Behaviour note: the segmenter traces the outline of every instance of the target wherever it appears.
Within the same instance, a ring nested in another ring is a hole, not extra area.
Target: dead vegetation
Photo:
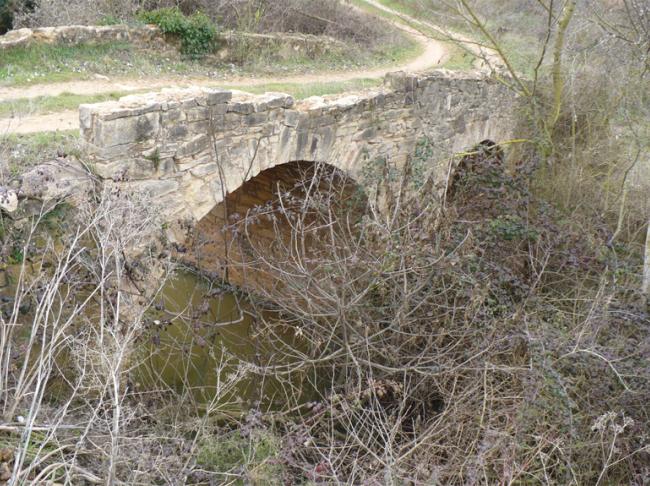
[[[545,484],[636,484],[647,475],[648,451],[643,437],[649,426],[644,407],[650,388],[643,372],[650,357],[647,314],[637,307],[640,297],[638,248],[630,253],[607,250],[607,238],[596,226],[577,230],[547,202],[530,192],[530,174],[507,175],[498,149],[487,147],[463,162],[443,202],[430,181],[417,178],[417,158],[407,172],[399,173],[384,192],[388,198],[388,213],[369,212],[356,222],[328,210],[331,195],[313,194],[306,206],[320,209],[320,225],[293,225],[291,250],[278,259],[258,252],[254,263],[277,276],[281,284],[259,290],[307,345],[307,351],[281,366],[269,363],[258,371],[286,382],[287,411],[264,415],[266,426],[284,435],[286,475],[319,482],[382,484],[492,484],[526,482]],[[289,377],[298,372],[325,382],[320,398],[301,403]],[[319,230],[320,251],[307,257],[299,248]],[[276,334],[277,324],[269,320],[261,333]],[[420,188],[417,197],[407,197],[409,189]]]
[[[17,12],[14,21],[14,26],[46,26],[82,24],[90,25],[108,22],[135,22],[139,12],[169,7],[177,7],[188,16],[199,11],[209,16],[220,28],[259,33],[288,32],[330,36],[356,46],[375,47],[397,41],[396,32],[382,24],[370,21],[369,16],[335,0],[295,0],[278,2],[266,0],[220,0],[216,1],[200,0],[107,0],[95,1],[85,0],[63,1],[55,0],[37,1],[20,5],[19,1],[14,8]]]

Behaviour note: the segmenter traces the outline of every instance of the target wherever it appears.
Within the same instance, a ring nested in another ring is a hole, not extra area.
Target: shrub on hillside
[[[214,46],[214,41],[217,31],[216,27],[209,18],[201,12],[196,12],[190,16],[186,16],[177,8],[163,8],[155,10],[142,12],[139,16],[139,19],[145,22],[157,25],[165,34],[177,36],[181,42],[181,52],[193,58],[198,58],[210,52]]]
[[[197,46],[203,46],[209,31],[208,19],[226,28],[260,33],[279,32],[294,32],[318,35],[327,35],[354,44],[372,48],[388,45],[397,38],[394,29],[386,28],[386,24],[375,22],[371,17],[336,0],[288,0],[284,1],[258,0],[56,0],[21,0],[33,4],[31,8],[19,9],[14,24],[19,27],[36,27],[80,24],[85,25],[95,25],[108,18],[125,22],[135,21],[142,10],[158,12],[157,16],[163,15],[171,28],[182,22],[189,22],[189,26],[195,34],[188,42],[188,49],[192,50]],[[193,20],[184,21],[178,16],[181,12]],[[201,11],[206,15],[195,15]]]

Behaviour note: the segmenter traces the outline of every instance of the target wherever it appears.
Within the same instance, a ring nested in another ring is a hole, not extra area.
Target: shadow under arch
[[[237,189],[229,194],[197,223],[189,240],[184,260],[210,276],[248,290],[259,290],[260,286],[274,286],[279,284],[278,273],[302,268],[308,272],[310,265],[317,265],[319,252],[327,251],[325,241],[331,231],[353,231],[354,224],[366,210],[367,202],[361,186],[346,173],[325,162],[293,161],[264,170],[245,182]]]
[[[468,177],[490,171],[501,171],[505,170],[505,154],[502,146],[490,139],[484,139],[469,149],[462,153],[462,156],[452,169],[447,187],[446,199],[453,199],[460,187]]]

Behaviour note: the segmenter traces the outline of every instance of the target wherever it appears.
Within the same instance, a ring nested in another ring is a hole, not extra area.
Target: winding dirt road
[[[57,96],[63,93],[71,93],[81,95],[93,95],[112,92],[130,92],[146,90],[156,90],[169,87],[203,86],[210,87],[227,86],[242,88],[274,83],[295,83],[306,84],[318,82],[338,82],[364,78],[380,78],[391,72],[400,70],[410,72],[423,71],[444,63],[450,56],[448,45],[425,35],[418,30],[417,25],[442,32],[438,26],[403,15],[373,0],[363,0],[368,4],[376,8],[402,18],[403,22],[390,19],[385,20],[408,34],[422,46],[422,53],[405,64],[372,69],[274,77],[252,78],[238,77],[216,80],[206,77],[164,77],[133,79],[110,79],[103,76],[99,79],[34,85],[25,87],[0,87],[0,102],[21,99],[31,99],[43,96]],[[16,133],[21,134],[50,131],[78,129],[78,111],[74,109],[51,113],[28,115],[12,118],[0,118],[0,134]],[[461,39],[466,45],[467,49],[478,54],[476,46],[467,39]]]

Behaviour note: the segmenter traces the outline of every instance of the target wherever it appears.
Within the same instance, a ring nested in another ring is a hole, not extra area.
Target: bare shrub
[[[103,0],[95,1],[85,0],[55,1],[46,0],[44,1],[36,1],[33,6],[25,7],[17,12],[14,21],[14,28],[27,27],[39,27],[73,25],[95,25],[108,18],[124,20],[125,21],[134,19],[136,14],[141,7],[141,2],[134,0]]]
[[[40,484],[63,475],[71,482],[113,483],[132,468],[124,465],[129,459],[129,424],[140,414],[126,400],[132,393],[127,382],[133,365],[134,340],[141,334],[146,312],[159,287],[149,293],[141,293],[133,260],[127,257],[135,249],[149,243],[148,238],[159,224],[154,208],[145,198],[120,195],[107,190],[100,195],[99,202],[78,208],[75,216],[69,213],[66,223],[67,230],[59,237],[50,236],[42,227],[52,218],[47,214],[41,214],[28,224],[17,261],[13,295],[8,296],[3,289],[3,308],[0,316],[1,368],[0,400],[4,422],[1,441],[13,451],[11,484],[22,484],[28,480]],[[167,277],[163,274],[158,276],[162,285]]]
[[[251,363],[259,373],[285,382],[287,405],[263,418],[285,433],[282,461],[300,480],[376,484],[465,484],[531,481],[546,484],[636,483],[647,474],[648,451],[643,439],[649,424],[643,407],[650,394],[648,379],[637,371],[649,366],[650,338],[644,329],[649,317],[634,307],[630,289],[613,278],[611,257],[601,253],[607,243],[596,227],[584,225],[578,233],[548,203],[530,193],[528,175],[508,176],[497,149],[480,149],[476,161],[462,163],[445,205],[431,181],[418,175],[431,161],[415,159],[403,172],[387,166],[390,182],[384,189],[387,210],[379,214],[370,207],[363,217],[332,209],[331,200],[342,196],[335,188],[311,192],[300,207],[309,209],[309,225],[300,224],[302,213],[286,214],[291,197],[282,193],[275,218],[291,220],[291,243],[281,255],[270,255],[249,238],[245,244],[254,250],[250,262],[276,276],[279,285],[258,287],[264,302],[273,302],[283,326],[291,326],[302,343],[281,362]],[[293,375],[311,376],[322,394],[306,399],[294,394]],[[260,332],[282,340],[276,319],[266,319]],[[254,228],[255,219],[238,221],[239,235],[246,235],[245,227]],[[320,242],[305,253],[307,241]],[[321,187],[321,183],[307,180],[307,187]],[[277,241],[287,241],[286,234],[277,234]]]
[[[262,33],[275,32],[291,32],[331,36],[351,43],[368,47],[378,47],[382,44],[396,41],[398,37],[394,30],[374,21],[367,15],[335,0],[314,1],[293,0],[280,2],[263,0],[221,0],[217,1],[199,0],[102,0],[98,1],[84,0],[43,0],[36,2],[35,6],[19,11],[15,19],[15,27],[31,27],[81,24],[92,25],[110,19],[128,22],[135,21],[137,12],[161,8],[179,6],[184,13],[189,15],[199,11],[206,13],[223,28]]]

